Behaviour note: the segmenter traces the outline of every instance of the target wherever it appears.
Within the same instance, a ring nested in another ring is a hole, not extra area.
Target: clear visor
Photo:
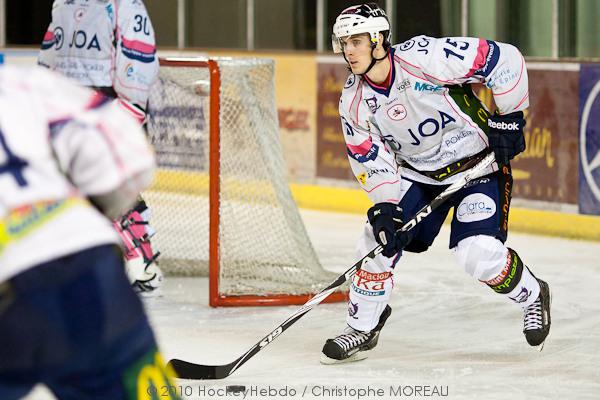
[[[345,45],[343,39],[338,37],[334,34],[332,34],[332,48],[334,53],[342,53],[344,49]],[[379,34],[377,34],[374,38],[372,35],[368,35],[370,36],[370,42],[376,46],[379,42],[378,37],[379,39]],[[357,34],[355,35],[345,36],[344,38],[347,40],[352,39],[350,38],[358,36],[361,34]]]
[[[334,34],[333,33],[331,38],[332,42],[332,48],[334,53],[342,53],[343,51],[343,42]]]

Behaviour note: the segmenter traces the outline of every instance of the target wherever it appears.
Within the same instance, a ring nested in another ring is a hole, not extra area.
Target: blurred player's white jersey
[[[5,66],[0,68],[0,282],[36,265],[80,250],[107,243],[118,243],[118,237],[111,224],[87,199],[117,191],[128,202],[133,202],[138,194],[149,182],[154,165],[153,154],[138,123],[115,103],[86,88],[75,85],[72,81],[42,68],[21,69]]]
[[[145,109],[150,87],[156,78],[158,69],[154,32],[144,4],[138,0],[55,0],[53,5],[52,20],[44,37],[38,62],[71,78],[86,86],[101,87],[112,87],[120,98],[137,105]]]
[[[465,110],[465,91],[457,86],[452,90],[448,86],[482,82],[492,90],[500,114],[526,109],[529,103],[527,75],[523,56],[514,46],[475,38],[434,38],[419,36],[392,47],[389,55],[392,69],[389,85],[380,87],[368,81],[366,77],[351,75],[346,82],[340,101],[339,111],[351,166],[355,175],[373,202],[397,201],[400,197],[400,175],[398,164],[405,165],[401,174],[409,179],[432,184],[450,184],[462,174],[452,176],[440,182],[422,174],[417,171],[434,171],[479,153],[489,146],[484,130],[488,117]]]

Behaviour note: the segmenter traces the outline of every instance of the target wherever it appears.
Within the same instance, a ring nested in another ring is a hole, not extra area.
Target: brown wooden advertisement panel
[[[527,125],[525,130],[527,149],[523,154],[517,157],[513,164],[515,183],[515,197],[555,202],[577,204],[578,160],[578,109],[579,71],[559,71],[529,70],[530,92],[530,106],[526,114]]]
[[[342,89],[349,74],[345,64],[333,63],[319,63],[317,71],[318,86],[317,93],[317,177],[348,179],[355,179],[352,174],[348,160],[338,109],[339,101]]]
[[[579,72],[533,69],[529,69],[530,106],[525,112],[526,126],[525,130],[526,150],[511,162],[514,180],[513,197],[526,199],[573,204],[577,203],[578,161],[578,102]],[[478,88],[477,93],[488,107],[492,107],[491,91]]]

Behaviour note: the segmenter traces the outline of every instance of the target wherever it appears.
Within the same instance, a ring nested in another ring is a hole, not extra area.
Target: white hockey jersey
[[[57,74],[42,68],[20,68],[5,66],[0,68],[0,282],[36,265],[82,249],[108,243],[118,243],[119,239],[109,220],[87,201],[88,196],[106,194],[121,188],[118,192],[127,203],[135,201],[137,194],[149,184],[154,166],[153,153],[139,124],[114,102],[108,102],[106,98]]]
[[[145,110],[150,87],[156,79],[158,71],[154,31],[146,9],[141,0],[54,0],[51,22],[44,37],[38,63],[57,71],[77,81],[85,86],[102,87],[112,87],[120,98],[136,105]]]
[[[461,37],[449,38],[435,38],[419,36],[391,48],[389,56],[392,66],[390,84],[386,87],[377,86],[364,77],[350,75],[341,94],[339,110],[350,163],[354,174],[373,202],[397,202],[400,197],[400,177],[431,184],[451,184],[465,172],[450,176],[441,182],[417,171],[436,171],[487,149],[488,141],[485,132],[487,120],[486,112],[466,84],[481,82],[491,89],[500,115],[526,109],[529,103],[528,80],[524,58],[514,46],[482,39]],[[498,168],[494,164],[488,172]]]

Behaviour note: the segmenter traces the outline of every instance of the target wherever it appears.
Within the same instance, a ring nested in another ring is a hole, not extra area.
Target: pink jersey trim
[[[487,56],[489,52],[489,45],[485,39],[479,38],[479,43],[476,57],[470,70],[465,76],[465,78],[471,77],[476,71],[482,68],[485,64]]]
[[[143,123],[145,118],[145,114],[140,110],[129,104],[125,101],[121,99],[118,99],[118,104],[123,108],[133,117],[141,124]]]
[[[402,66],[402,61],[399,57],[395,56],[394,57],[394,62],[398,63],[399,64],[401,69],[405,71],[410,75],[422,80],[423,80],[423,78],[422,76],[418,76],[413,73],[409,70],[403,65]],[[419,69],[419,68],[415,66],[415,68]],[[409,63],[408,63],[406,64],[413,65]]]
[[[384,85],[380,85],[376,84],[365,76],[365,80],[372,86],[381,90],[386,90],[389,85],[386,86],[384,83]],[[389,74],[386,78],[385,84],[389,82]],[[391,73],[391,70],[390,71]]]
[[[529,91],[524,97],[518,104],[515,108],[516,109],[518,109],[529,97]]]
[[[155,45],[145,43],[137,40],[128,40],[123,37],[122,40],[123,46],[129,49],[138,51],[142,53],[148,54],[152,54],[155,53],[156,49]]]
[[[418,76],[413,73],[407,69],[403,66],[401,66],[401,70],[402,69],[408,73],[408,74],[417,78],[421,80],[424,80],[423,77]]]
[[[354,106],[357,96],[359,97],[357,106],[356,107],[356,116],[353,122],[358,125],[358,113],[360,105],[360,101],[362,98],[362,82],[360,82],[358,86],[354,97],[351,103],[350,104],[348,111],[351,117],[352,115],[352,109]],[[360,96],[359,94],[360,91]]]
[[[111,100],[112,99],[110,99],[99,92],[94,92],[88,103],[85,108],[87,109],[91,109],[96,108],[106,103]]]
[[[369,190],[368,190],[364,188],[363,189],[365,192],[370,193],[376,189],[377,189],[383,185],[392,184],[396,184],[401,180],[395,180],[397,181],[383,182],[381,183]]]
[[[421,70],[421,68],[403,59],[397,55],[394,55],[394,59],[395,57],[399,62],[403,62],[417,69]]]
[[[422,73],[427,77],[429,77],[439,82],[448,83],[453,83],[456,81],[450,80],[445,80],[426,73]]]
[[[371,137],[368,138],[368,139],[364,141],[359,145],[355,145],[347,144],[348,149],[353,153],[351,154],[358,154],[363,156],[367,154],[372,147],[373,145]]]

